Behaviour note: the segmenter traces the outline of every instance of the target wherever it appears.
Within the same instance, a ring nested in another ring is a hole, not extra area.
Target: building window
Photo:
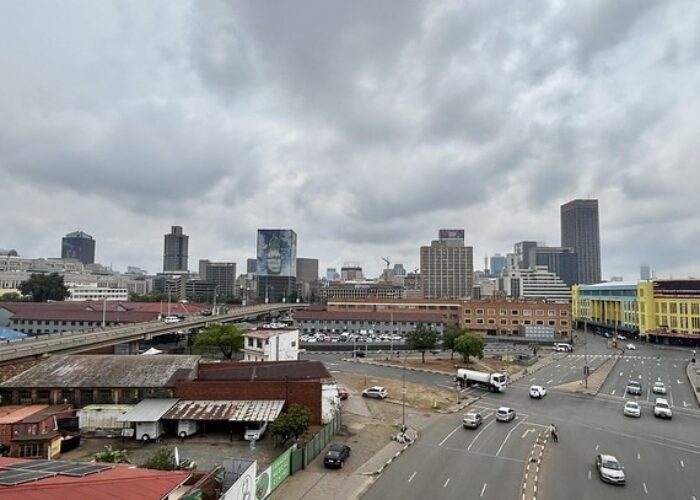
[[[561,320],[560,323],[561,326],[568,326],[568,321],[566,320]]]
[[[488,319],[488,324],[490,325],[494,325],[495,323],[495,319],[491,318]]]
[[[97,394],[97,398],[96,402],[99,404],[108,404],[112,403],[112,391],[109,389],[98,389]]]
[[[465,309],[465,314],[471,314],[471,309]]]
[[[470,318],[466,318],[465,320],[465,324],[471,324],[471,320]]]
[[[296,341],[292,341],[291,343],[291,347],[296,347],[297,342]]]
[[[501,319],[500,322],[501,325],[507,325],[507,319]]]
[[[481,318],[478,318],[476,321],[477,324],[483,324],[484,322],[485,321]]]
[[[677,305],[675,302],[670,304],[670,314],[677,314]]]
[[[42,448],[39,443],[28,443],[26,444],[21,444],[19,448],[19,457],[26,458],[35,458],[41,456]]]
[[[560,316],[564,317],[568,316],[568,311],[566,310],[561,310],[560,312]]]
[[[519,324],[519,320],[515,319],[514,318],[511,322],[512,325],[517,325]]]
[[[552,320],[548,320],[548,325],[550,326],[554,326],[556,325],[556,321]]]
[[[523,312],[523,316],[528,316],[528,317],[532,315],[531,310],[527,309],[524,309]],[[529,324],[528,322],[527,324]]]
[[[484,311],[483,309],[476,309],[476,314],[483,315]]]
[[[19,393],[19,403],[22,404],[31,404],[32,402],[32,395],[30,390],[20,390]]]
[[[536,310],[536,316],[544,316],[544,310]]]
[[[547,312],[547,316],[553,317],[551,316],[556,316],[556,310],[548,310]]]
[[[543,320],[537,320],[536,323],[538,325],[542,325],[544,324]]]
[[[527,325],[531,325],[531,320],[525,320],[524,319],[523,324]]]
[[[502,316],[506,316],[507,314],[507,310],[505,309],[500,309],[499,311],[499,315]]]
[[[515,316],[519,315],[519,311],[517,310],[511,310],[511,315]]]

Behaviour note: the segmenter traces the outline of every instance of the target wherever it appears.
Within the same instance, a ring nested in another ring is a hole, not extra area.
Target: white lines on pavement
[[[681,467],[684,468],[684,462],[681,458],[680,463]]]
[[[409,478],[408,480],[409,484],[413,479],[416,476],[417,472],[413,472]]]
[[[617,390],[613,389],[610,394],[613,395],[614,395],[616,391]]]
[[[598,451],[599,447],[599,444],[596,444],[595,451]]]
[[[591,480],[592,475],[590,469],[588,472],[588,479]]]
[[[645,482],[642,483],[645,494],[648,494],[648,490]]]
[[[624,372],[622,370],[619,375],[619,377],[622,377]]]
[[[445,482],[443,486],[443,488],[446,488],[450,481],[450,478],[448,478]]]
[[[521,421],[516,424],[508,433],[503,441],[496,454],[496,456],[499,456],[502,450],[510,436],[521,423],[524,423]]]
[[[697,499],[694,495],[693,497],[692,495],[691,500],[697,500]]]
[[[637,459],[640,460],[641,458],[641,456],[639,452],[637,454]]]
[[[535,432],[535,429],[528,429],[522,434],[521,439],[524,439],[527,435],[527,434],[531,432]]]
[[[680,385],[684,383],[682,381],[677,379],[677,384]]]
[[[481,498],[483,498],[487,485],[485,482],[481,490],[480,497]]]
[[[551,379],[545,383],[548,385],[551,384],[553,381],[553,379]]]
[[[557,368],[558,368],[562,365],[560,364],[559,364],[554,367]]]
[[[529,382],[531,382],[535,380],[537,378],[535,377],[531,377],[533,378],[529,379]]]
[[[462,425],[460,424],[443,439],[439,444],[439,446],[442,446],[456,431],[462,427]]]
[[[641,375],[640,373],[638,378],[641,380],[643,378],[642,373]]]
[[[487,428],[495,422],[495,420],[491,420],[488,424],[486,424],[482,430],[474,437],[467,448],[467,451],[470,451],[474,443]]]

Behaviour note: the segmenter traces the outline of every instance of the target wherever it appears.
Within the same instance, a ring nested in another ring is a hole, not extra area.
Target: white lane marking
[[[467,451],[470,451],[472,446],[484,431],[491,425],[495,422],[495,419],[494,419],[484,426],[484,427],[473,439],[467,448]]]
[[[558,368],[562,365],[560,364],[559,364],[554,367],[557,368]]]
[[[641,373],[640,373],[638,378],[641,380],[643,377]]]
[[[677,384],[680,385],[684,383],[682,381],[677,379]]]
[[[596,444],[595,451],[598,451],[599,447],[599,444]]]
[[[645,494],[649,494],[648,493],[647,487],[645,482],[643,482],[643,487]]]
[[[503,441],[496,454],[496,456],[499,456],[502,450],[510,436],[521,423],[524,423],[521,421],[516,424],[508,433]]]
[[[683,401],[683,405],[685,409],[686,408],[690,405],[685,401]]]
[[[417,472],[415,472],[409,477],[408,482],[411,482],[416,475]]]
[[[672,366],[675,368],[677,368],[677,365],[675,364]]]
[[[450,478],[448,478],[445,483],[444,482],[443,488],[446,488],[450,481]]]
[[[672,393],[669,393],[668,395],[670,403],[670,406],[673,407],[673,402]]]
[[[681,458],[680,463],[681,467],[684,468],[684,462]]]
[[[550,380],[545,383],[548,385],[552,383],[553,381],[553,379]]]
[[[485,482],[481,490],[480,497],[483,497],[487,486],[487,482],[486,484]]]
[[[524,439],[527,435],[527,434],[531,432],[535,432],[535,429],[528,429],[522,434],[521,439]]]
[[[637,459],[640,460],[641,458],[639,451],[637,454]]]
[[[529,382],[531,382],[535,380],[536,378],[537,377],[532,377],[534,378],[529,379]]]
[[[462,427],[462,425],[460,424],[441,441],[438,446],[442,446],[456,431]]]
[[[616,391],[614,388],[611,392],[611,395],[614,395]]]
[[[622,370],[619,375],[621,377],[622,377],[624,372]]]
[[[588,474],[588,479],[591,480],[591,472],[589,469]]]

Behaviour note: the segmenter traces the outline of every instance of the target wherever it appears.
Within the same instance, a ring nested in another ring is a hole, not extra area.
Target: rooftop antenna
[[[381,257],[381,258],[386,264],[386,265],[387,270],[390,266],[390,261],[388,257]]]

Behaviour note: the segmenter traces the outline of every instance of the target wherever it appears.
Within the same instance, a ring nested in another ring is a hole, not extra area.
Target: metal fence
[[[300,470],[305,469],[308,465],[328,444],[332,440],[334,435],[338,432],[342,424],[342,418],[340,413],[339,413],[327,424],[303,447],[291,451],[290,473],[294,474]]]

